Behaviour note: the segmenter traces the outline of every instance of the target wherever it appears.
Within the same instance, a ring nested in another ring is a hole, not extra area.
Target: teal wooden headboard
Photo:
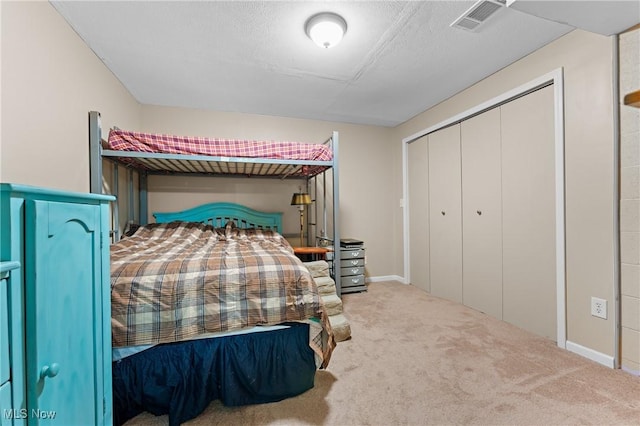
[[[228,221],[232,221],[240,228],[257,228],[270,229],[282,233],[282,212],[261,212],[235,203],[219,202],[217,203],[209,203],[186,210],[177,212],[153,213],[156,222],[163,223],[177,221],[202,222],[217,227],[224,227]]]

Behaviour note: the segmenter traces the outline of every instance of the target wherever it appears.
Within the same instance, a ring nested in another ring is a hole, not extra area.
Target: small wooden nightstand
[[[307,259],[316,260],[325,260],[326,253],[330,250],[325,247],[293,247],[294,253],[303,260],[309,260]]]
[[[624,104],[630,106],[638,108],[640,108],[640,89],[635,91],[628,94],[624,97]]]

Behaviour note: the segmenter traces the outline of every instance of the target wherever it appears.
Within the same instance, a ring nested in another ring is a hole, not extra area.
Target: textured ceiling
[[[306,1],[162,1],[104,1],[55,1],[53,5],[141,104],[185,107],[387,126],[394,126],[403,122],[572,30],[573,26],[548,20],[504,6],[474,32],[451,28],[450,24],[476,2],[470,1],[355,1],[320,2]],[[331,49],[320,49],[305,36],[304,23],[312,14],[329,10],[342,15],[348,23],[348,30],[341,44]]]

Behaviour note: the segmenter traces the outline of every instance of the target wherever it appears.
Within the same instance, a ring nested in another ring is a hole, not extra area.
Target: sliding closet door
[[[461,123],[463,238],[463,304],[498,318],[502,319],[502,238],[501,223],[502,219],[501,186],[501,152],[500,129],[500,108],[495,108]]]
[[[555,208],[554,133],[554,101],[553,86],[549,86],[501,106],[503,181],[503,320],[543,336],[556,340],[556,287]]]
[[[462,303],[462,230],[461,207],[461,170],[460,147],[460,124],[453,126],[443,129],[429,135],[429,181],[430,251],[430,271],[431,291],[432,295]]]
[[[430,291],[429,276],[429,237],[428,190],[429,180],[428,157],[428,137],[426,136],[413,142],[408,145],[408,162],[409,224],[410,278],[411,284],[426,291]]]

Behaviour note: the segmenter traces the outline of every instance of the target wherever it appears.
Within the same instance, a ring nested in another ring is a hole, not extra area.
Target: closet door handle
[[[480,215],[482,215],[482,211],[478,210],[477,209],[477,214]]]
[[[41,379],[45,379],[47,377],[52,378],[58,375],[59,371],[59,367],[60,368],[58,363],[52,363],[50,366],[48,365],[43,366],[40,372],[40,377]]]

